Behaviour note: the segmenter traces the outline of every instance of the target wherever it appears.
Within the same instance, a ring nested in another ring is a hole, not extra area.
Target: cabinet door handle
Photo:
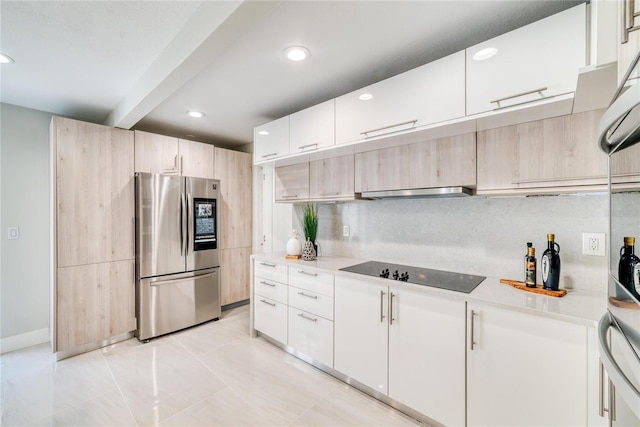
[[[276,267],[276,265],[274,264],[264,262],[260,262],[260,265],[270,267]]]
[[[265,158],[272,157],[277,155],[279,153],[268,153],[270,154],[263,155],[260,157]]]
[[[380,322],[383,323],[385,317],[384,315],[383,308],[383,304],[385,292],[382,289],[380,292]]]
[[[598,377],[599,383],[599,416],[604,417],[604,412],[609,412],[607,408],[605,408],[604,402],[605,398],[604,393],[605,395],[604,384],[604,367],[603,363],[601,359],[599,359],[599,379]]]
[[[498,105],[498,109],[500,106],[500,102],[519,97],[535,93],[540,93],[540,94],[542,98],[546,97],[542,93],[543,91],[548,90],[548,87],[543,87],[541,88],[535,89],[528,91],[512,95],[502,98],[495,100],[489,102],[492,103],[497,103]]]
[[[333,197],[338,196],[342,194],[341,192],[338,192],[334,193],[324,193],[320,194],[320,197]]]
[[[271,287],[276,287],[276,285],[265,281],[260,281],[260,283]]]
[[[289,199],[298,198],[298,195],[285,195],[280,198],[284,199]]]
[[[360,134],[368,138],[369,136],[368,134],[397,127],[405,125],[410,124],[414,127],[418,120],[414,119],[415,120],[412,120],[400,123],[394,124],[379,128],[362,132]]]
[[[610,378],[608,382],[609,384],[609,425],[612,426],[614,421],[616,421],[616,406],[615,391],[615,387]]]
[[[474,347],[477,343],[475,341],[474,334],[475,316],[478,314],[473,310],[470,311],[471,315],[470,322],[471,322],[470,327],[470,350],[473,351]]]
[[[304,151],[306,151],[304,150],[310,147],[315,147],[316,150],[319,144],[317,143],[312,143],[314,144],[309,144],[297,147],[301,150]]]
[[[393,299],[395,295],[393,292],[390,292],[389,311],[389,324],[392,325],[394,320],[396,320],[393,316]]]
[[[317,318],[313,318],[306,316],[302,313],[299,313],[298,316],[302,318],[310,321],[317,322],[318,319]]]
[[[303,292],[298,292],[298,296],[299,295],[310,298],[315,299],[316,299],[317,301],[318,297],[317,295],[310,295]]]
[[[261,301],[261,302],[274,307],[277,305],[275,303],[271,303],[263,299],[259,301]]]
[[[309,273],[302,270],[299,270],[298,273],[305,275],[316,277],[319,275],[316,273]]]

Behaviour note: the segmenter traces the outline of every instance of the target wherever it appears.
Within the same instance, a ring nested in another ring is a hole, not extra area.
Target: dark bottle
[[[541,260],[542,274],[543,288],[549,290],[559,290],[559,285],[560,271],[561,265],[559,253],[560,251],[560,246],[554,242],[555,236],[554,234],[547,234],[548,246],[544,252]]]
[[[528,241],[527,246],[527,253],[525,256],[524,266],[525,268],[525,285],[528,287],[536,288],[536,267],[535,248],[532,247],[532,243]]]
[[[640,300],[640,260],[634,253],[635,237],[624,237],[624,245],[620,251],[620,257],[618,269],[618,278],[620,282],[636,299]],[[619,294],[618,299],[629,299],[626,295],[621,298]]]

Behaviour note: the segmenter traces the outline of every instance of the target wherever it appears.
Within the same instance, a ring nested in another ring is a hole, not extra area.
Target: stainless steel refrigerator
[[[218,237],[219,223],[219,181],[207,179],[157,174],[137,173],[135,178],[136,216],[136,296],[137,338],[142,341],[217,318],[221,315]]]
[[[600,146],[609,156],[609,181],[610,251],[608,285],[608,310],[599,322],[599,347],[601,363],[600,379],[600,415],[607,416],[610,426],[640,426],[640,263],[621,263],[621,256],[625,252],[628,238],[634,237],[636,243],[640,242],[640,194],[638,190],[638,176],[627,165],[637,164],[640,154],[640,67],[640,52],[638,52],[620,85],[612,103],[604,114],[600,124]],[[605,382],[605,371],[608,377]]]

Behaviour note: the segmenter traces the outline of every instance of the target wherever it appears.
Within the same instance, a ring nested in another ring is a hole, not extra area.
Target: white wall
[[[49,126],[52,114],[6,104],[0,104],[0,185],[0,278],[0,336],[3,352],[20,337],[28,337],[20,342],[48,341],[49,315],[49,295],[50,231],[49,221],[50,201]],[[10,225],[19,227],[20,235],[19,240],[8,240],[7,229]]]
[[[539,262],[546,245],[546,233],[554,233],[561,248],[561,287],[601,292],[605,292],[608,258],[581,255],[582,232],[608,232],[608,214],[607,195],[601,195],[488,198],[476,196],[465,198],[381,200],[319,205],[319,222],[318,241],[323,255],[338,255],[439,269],[518,280],[524,280],[523,259],[526,252],[526,242],[533,242]],[[295,206],[293,227],[302,230],[302,206]],[[344,224],[350,227],[351,237],[341,237]],[[540,268],[538,263],[538,282],[541,283]],[[276,252],[286,248],[274,246]]]

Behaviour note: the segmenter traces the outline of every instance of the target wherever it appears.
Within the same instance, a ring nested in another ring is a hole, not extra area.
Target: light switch
[[[19,239],[19,227],[8,227],[8,240],[12,240]]]

